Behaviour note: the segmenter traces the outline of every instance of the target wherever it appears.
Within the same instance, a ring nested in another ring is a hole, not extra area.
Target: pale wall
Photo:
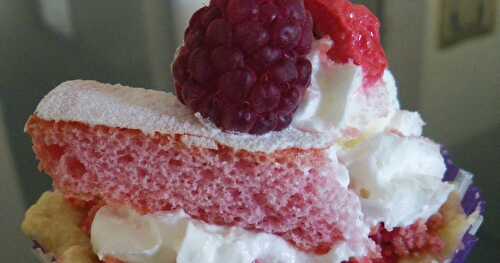
[[[406,0],[386,0],[384,10],[385,16],[383,25],[385,32],[384,44],[388,54],[391,66],[397,78],[400,90],[400,96],[404,107],[419,110],[428,124],[425,130],[427,135],[449,146],[459,145],[473,137],[497,128],[500,124],[500,2],[497,6],[497,24],[495,32],[489,35],[465,41],[447,49],[440,49],[438,40],[439,34],[440,12],[439,8],[441,1],[433,0],[420,1]]]
[[[429,126],[427,130],[428,134],[442,142],[451,146],[459,144],[473,137],[498,127],[500,123],[500,2],[497,6],[497,23],[495,32],[490,35],[466,41],[450,48],[441,50],[438,45],[439,7],[439,1],[433,0],[426,0],[426,12],[423,18],[424,24],[423,47],[422,58],[419,106]]]

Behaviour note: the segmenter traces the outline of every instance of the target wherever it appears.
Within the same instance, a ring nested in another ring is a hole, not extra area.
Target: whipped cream
[[[344,64],[338,64],[329,59],[327,52],[331,47],[333,42],[330,38],[326,37],[313,42],[313,47],[308,57],[312,65],[311,84],[307,90],[305,97],[293,119],[292,126],[302,130],[325,133],[334,130],[356,129],[360,133],[376,133],[384,130],[400,107],[397,97],[397,89],[394,78],[390,71],[386,70],[382,79],[372,87],[365,88],[363,82],[364,76],[362,67],[352,63]]]
[[[109,256],[116,258],[129,263],[217,263],[221,262],[242,263],[253,263],[258,259],[268,263],[339,263],[352,257],[366,256],[366,251],[362,249],[356,251],[349,248],[344,242],[326,255],[307,254],[298,250],[283,239],[278,236],[265,233],[252,232],[236,227],[227,227],[211,225],[191,218],[182,211],[149,215],[140,215],[131,209],[105,206],[97,212],[91,230],[91,241],[94,250],[101,260]]]
[[[346,165],[350,173],[351,187],[360,197],[363,212],[367,223],[373,226],[383,221],[388,229],[408,226],[420,219],[425,220],[437,212],[447,199],[453,188],[451,184],[441,182],[446,169],[443,157],[440,152],[440,146],[425,138],[411,137],[402,137],[398,135],[389,133],[383,133],[365,141],[353,149],[344,151],[339,154],[342,163]]]
[[[421,136],[423,132],[423,127],[425,126],[425,122],[422,119],[419,113],[415,112],[412,112],[404,110],[399,110],[401,111],[396,112],[389,123],[385,130],[388,132],[394,132],[406,137],[413,136]]]

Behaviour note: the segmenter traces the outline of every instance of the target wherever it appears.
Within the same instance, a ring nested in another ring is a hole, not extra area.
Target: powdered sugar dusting
[[[132,88],[120,85],[103,84],[95,81],[76,80],[63,83],[50,92],[40,103],[37,108],[35,114],[39,117],[46,120],[82,122],[92,126],[97,125],[119,128],[137,129],[150,136],[155,133],[168,134],[182,134],[185,144],[208,148],[213,148],[218,144],[226,145],[238,150],[245,150],[253,152],[264,152],[268,153],[284,149],[295,148],[309,149],[318,148],[326,148],[334,143],[337,135],[333,133],[317,133],[302,131],[292,127],[280,132],[273,132],[259,136],[244,134],[226,133],[212,126],[204,125],[189,109],[179,102],[174,95],[164,92],[139,88]]]

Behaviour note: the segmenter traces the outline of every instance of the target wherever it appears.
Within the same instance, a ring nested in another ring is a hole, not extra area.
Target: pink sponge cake
[[[355,242],[353,245],[362,246],[366,230],[352,222],[361,222],[360,204],[354,193],[350,192],[341,185],[338,178],[341,171],[325,152],[318,149],[300,149],[302,143],[308,136],[292,141],[293,137],[300,138],[301,131],[296,130],[262,137],[239,135],[219,134],[220,140],[213,136],[191,115],[173,96],[161,92],[100,84],[93,81],[75,81],[62,84],[43,99],[34,115],[27,124],[26,129],[33,139],[34,149],[40,161],[40,168],[53,178],[55,187],[67,197],[85,201],[102,201],[107,204],[131,206],[142,214],[183,209],[189,216],[211,224],[232,226],[279,235],[304,251],[326,253],[341,241]],[[315,141],[321,146],[330,143],[327,138],[310,138],[308,144]],[[279,146],[279,140],[288,148],[267,152]],[[254,143],[239,149],[245,139]],[[232,140],[239,140],[237,145],[223,145]],[[130,101],[123,98],[134,98],[134,105]]]
[[[400,110],[395,79],[391,73],[380,40],[378,19],[365,7],[343,0],[214,0],[193,14],[172,68],[176,94],[82,80],[69,81],[61,84],[44,97],[26,125],[41,170],[52,178],[54,189],[44,194],[27,213],[21,228],[35,243],[35,250],[47,262],[176,263],[350,263],[463,262],[477,240],[474,235],[481,223],[484,204],[476,188],[471,187],[472,175],[454,167],[443,153],[440,145],[422,136],[424,122],[418,113]]]

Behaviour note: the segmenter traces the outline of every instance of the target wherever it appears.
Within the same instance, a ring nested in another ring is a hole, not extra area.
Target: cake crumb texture
[[[461,199],[458,193],[454,192],[450,196],[448,200],[440,210],[443,222],[442,226],[437,234],[444,242],[444,248],[440,254],[427,254],[404,258],[400,259],[400,263],[422,263],[441,262],[445,259],[449,259],[453,257],[455,253],[461,246],[462,237],[464,236],[470,227],[478,217],[478,215],[474,214],[470,216],[466,216],[461,205]]]
[[[362,217],[359,200],[355,194],[341,185],[337,177],[337,169],[325,151],[291,149],[268,154],[239,151],[219,145],[218,150],[186,146],[178,136],[156,134],[152,137],[136,130],[112,128],[100,126],[91,127],[82,123],[46,121],[34,116],[26,127],[33,140],[35,153],[40,161],[40,168],[53,178],[55,187],[68,197],[87,201],[100,200],[107,204],[131,206],[143,214],[182,209],[190,216],[210,224],[241,227],[251,231],[260,231],[280,236],[303,251],[326,254],[343,240],[355,248],[368,248],[371,244],[368,235],[368,228],[361,223]]]

